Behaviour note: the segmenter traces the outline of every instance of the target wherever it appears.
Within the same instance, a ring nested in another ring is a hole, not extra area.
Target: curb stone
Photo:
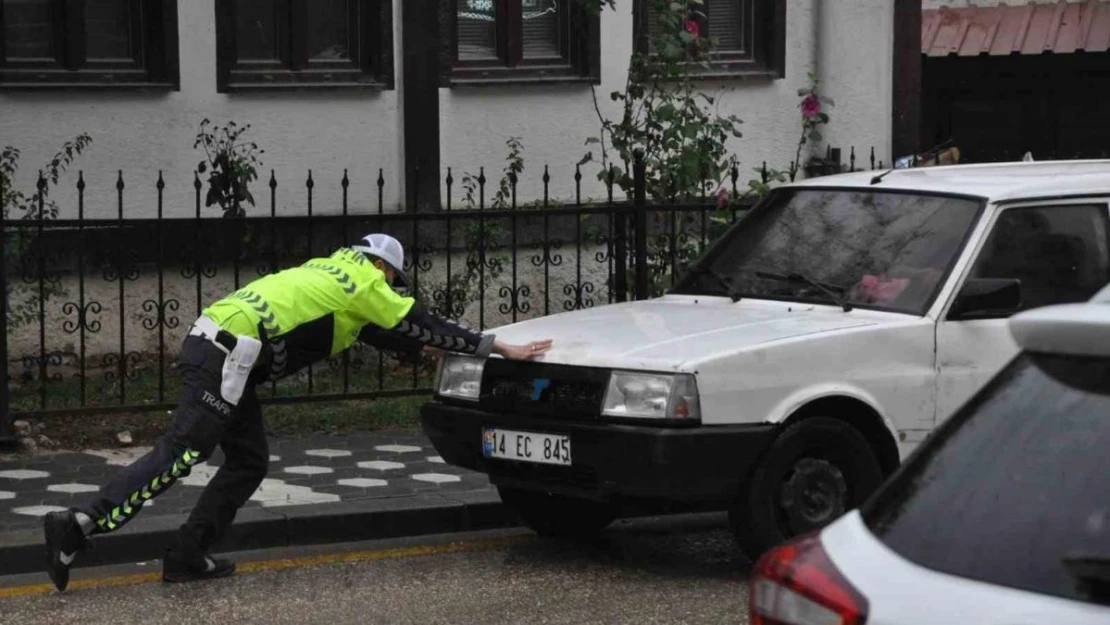
[[[241,510],[222,541],[214,548],[214,552],[243,551],[266,548],[325,544],[515,527],[519,522],[514,512],[503,505],[495,490],[419,495],[346,501],[324,506],[293,506],[277,508],[247,508]],[[91,548],[82,553],[74,564],[74,568],[119,564],[160,559],[167,544],[185,518],[178,515],[144,515],[116,532],[93,538]],[[0,576],[44,572],[43,537],[41,531],[20,530],[0,534]]]

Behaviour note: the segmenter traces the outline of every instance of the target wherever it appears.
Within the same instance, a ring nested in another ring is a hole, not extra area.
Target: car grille
[[[481,405],[489,411],[567,418],[595,418],[599,416],[609,377],[607,370],[496,359],[487,361],[483,377]]]

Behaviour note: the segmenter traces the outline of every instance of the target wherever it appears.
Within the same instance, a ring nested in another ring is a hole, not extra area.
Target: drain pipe
[[[4,228],[4,222],[0,218],[0,294],[3,298],[0,302],[0,384],[0,446],[0,450],[7,448],[13,448],[18,445],[19,439],[14,429],[14,424],[10,411],[10,402],[8,372],[8,343],[7,339],[8,321],[7,309],[8,305],[8,296],[6,250],[6,240],[7,234]],[[3,181],[0,177],[0,196],[4,195]]]
[[[819,79],[822,78],[821,70],[822,36],[823,8],[823,0],[812,0],[812,12],[813,29],[812,38],[813,46],[812,71]]]
[[[812,18],[812,48],[811,71],[819,80],[824,81],[824,77],[822,73],[822,48],[823,40],[824,0],[812,0],[811,10]],[[821,155],[813,145],[807,142],[806,160],[810,160]],[[798,163],[799,169],[804,171],[802,163]]]

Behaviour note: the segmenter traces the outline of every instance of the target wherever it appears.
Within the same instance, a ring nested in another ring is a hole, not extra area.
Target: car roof
[[[1086,195],[1110,195],[1110,160],[1067,160],[1057,161],[997,163],[927,167],[891,170],[879,183],[871,185],[872,178],[885,173],[881,170],[865,171],[812,178],[793,183],[792,187],[865,187],[875,189],[892,189],[961,194],[985,198],[990,201],[1011,201],[1025,198]]]

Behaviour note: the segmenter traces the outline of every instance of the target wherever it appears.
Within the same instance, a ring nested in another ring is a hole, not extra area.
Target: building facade
[[[314,213],[341,211],[343,172],[347,171],[349,212],[378,211],[380,170],[382,209],[392,212],[410,204],[416,185],[438,185],[437,205],[447,203],[442,180],[450,166],[454,179],[485,165],[488,175],[503,168],[507,138],[520,137],[525,164],[520,200],[541,196],[543,166],[549,166],[551,197],[573,198],[573,168],[600,127],[596,108],[610,117],[619,110],[608,94],[625,86],[630,56],[651,22],[640,0],[619,0],[594,18],[570,0],[232,0],[3,0],[0,70],[0,145],[22,149],[17,187],[32,190],[36,170],[67,140],[86,131],[94,141],[73,167],[84,171],[86,217],[116,217],[123,176],[126,217],[152,216],[157,209],[156,181],[160,171],[165,182],[163,211],[168,216],[190,216],[195,209],[194,171],[204,155],[193,144],[202,119],[252,125],[243,138],[263,148],[261,178],[251,187],[261,210],[269,210],[269,171],[275,172],[277,214],[303,214],[307,200],[306,178],[311,170]],[[741,158],[744,177],[761,164],[783,166],[793,158],[800,133],[798,89],[808,84],[808,72],[816,73],[836,105],[824,133],[827,145],[865,153],[874,146],[878,160],[890,161],[894,108],[894,2],[885,0],[707,0],[708,30],[726,48],[722,60],[702,82],[704,92],[717,96],[719,111],[742,118],[744,138],[730,140],[730,149]],[[75,175],[69,175],[53,194],[63,214],[76,213]],[[583,167],[583,194],[600,198],[604,190],[589,165]],[[429,182],[414,179],[411,169],[422,162]]]

